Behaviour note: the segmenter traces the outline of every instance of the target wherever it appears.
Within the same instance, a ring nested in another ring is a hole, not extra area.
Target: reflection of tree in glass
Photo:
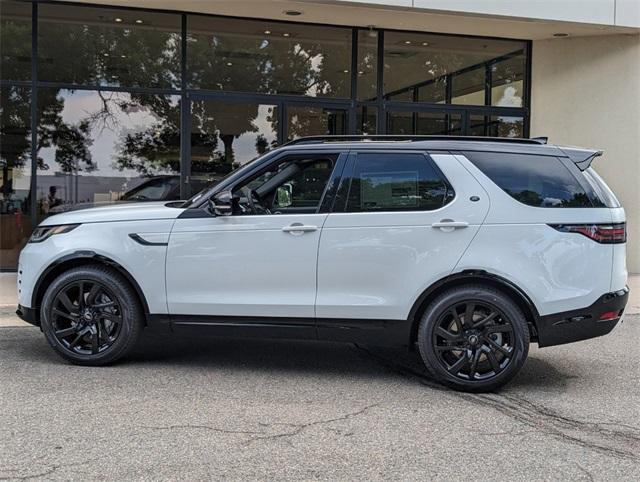
[[[49,14],[59,15],[60,7],[43,5],[40,12],[39,35],[39,76],[42,80],[87,84],[134,86],[166,88],[170,87],[179,88],[180,80],[180,33],[142,25],[130,26],[115,26],[111,23],[99,23],[92,21],[74,23],[49,20]],[[86,9],[87,15],[97,15],[101,12],[94,9]]]

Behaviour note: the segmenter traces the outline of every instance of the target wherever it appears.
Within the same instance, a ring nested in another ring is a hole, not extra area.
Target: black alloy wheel
[[[91,354],[95,355],[113,345],[120,333],[123,324],[122,309],[114,294],[100,282],[88,280],[78,280],[62,288],[55,296],[52,305],[50,315],[54,335],[61,345],[72,352],[83,355]]]
[[[73,268],[60,274],[49,286],[43,297],[40,310],[41,326],[48,342],[60,356],[76,364],[97,366],[108,364],[126,355],[135,345],[144,325],[144,314],[136,292],[124,277],[112,268],[104,265],[95,264]]]
[[[466,380],[481,380],[491,378],[504,371],[512,360],[512,355],[514,351],[514,331],[511,322],[499,309],[484,302],[472,301],[452,305],[449,310],[444,312],[437,322],[437,326],[432,335],[432,346],[441,364],[453,376]]]
[[[470,285],[450,289],[432,301],[423,314],[418,330],[418,347],[427,370],[441,383],[462,391],[483,392],[497,389],[513,378],[523,365],[528,353],[530,334],[524,315],[516,303],[506,294],[490,286]]]

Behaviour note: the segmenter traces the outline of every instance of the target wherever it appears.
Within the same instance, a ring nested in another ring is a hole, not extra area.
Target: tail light
[[[560,232],[573,233],[577,233],[585,236],[601,244],[617,244],[626,242],[626,223],[616,223],[614,224],[551,224],[549,225]]]

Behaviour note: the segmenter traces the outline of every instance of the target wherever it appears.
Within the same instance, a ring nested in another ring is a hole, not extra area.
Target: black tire
[[[50,285],[44,295],[40,310],[41,326],[48,342],[59,355],[74,364],[92,366],[100,366],[112,363],[128,354],[135,345],[142,331],[144,324],[144,315],[137,296],[133,288],[118,272],[106,266],[97,264],[73,268],[59,275]]]
[[[427,369],[437,381],[454,389],[469,392],[485,392],[495,390],[510,381],[522,367],[528,354],[530,335],[524,315],[517,305],[508,295],[491,287],[476,285],[469,285],[450,289],[434,300],[426,309],[421,319],[418,334],[418,346],[423,361]]]

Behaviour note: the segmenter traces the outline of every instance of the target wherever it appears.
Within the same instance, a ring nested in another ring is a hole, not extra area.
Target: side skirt
[[[314,340],[363,343],[386,346],[407,346],[411,325],[407,320],[336,319],[288,318],[192,315],[176,315],[150,314],[147,321],[150,329],[183,333],[200,333],[205,332],[222,337]]]

